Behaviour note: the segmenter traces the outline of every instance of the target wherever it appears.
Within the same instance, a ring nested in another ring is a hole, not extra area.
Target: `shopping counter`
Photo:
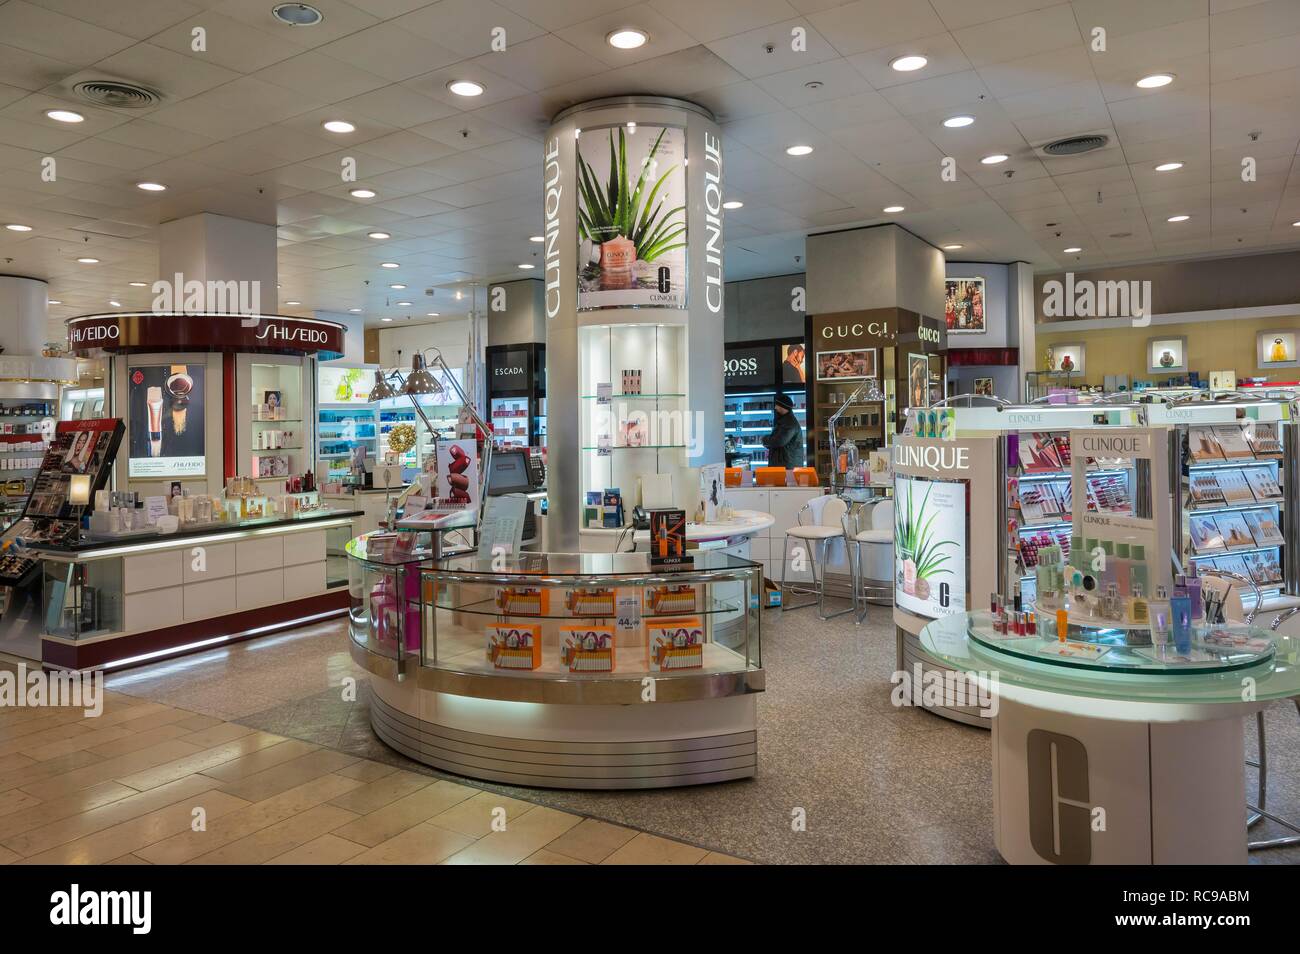
[[[31,653],[48,666],[71,669],[118,668],[238,640],[342,614],[347,607],[346,543],[353,535],[354,510],[319,510],[289,518],[274,517],[204,525],[173,533],[85,543],[76,547],[33,547],[41,562],[40,579],[26,590],[34,611],[14,614],[13,624],[30,630]]]
[[[749,777],[756,773],[756,694],[765,688],[760,649],[761,566],[717,551],[694,551],[692,564],[672,570],[653,567],[646,553],[525,554],[493,560],[470,555],[433,560],[427,551],[397,552],[365,535],[350,542],[350,642],[353,659],[372,673],[371,724],[380,739],[409,757],[440,769],[475,778],[538,787],[609,789],[681,786]]]
[[[988,613],[953,615],[926,625],[919,636],[922,648],[949,671],[913,669],[904,673],[904,696],[917,705],[942,701],[949,706],[986,706],[992,718],[994,835],[998,851],[1012,864],[1242,864],[1247,860],[1243,716],[1256,714],[1270,701],[1300,695],[1300,640],[1242,625],[1218,625],[1199,630],[1185,651],[1151,645],[1149,634],[1070,623],[1065,643],[1051,631],[1043,638],[998,633]]]

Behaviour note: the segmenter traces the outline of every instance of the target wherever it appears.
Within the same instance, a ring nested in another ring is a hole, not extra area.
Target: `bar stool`
[[[843,537],[842,519],[848,509],[844,501],[832,495],[824,495],[812,499],[801,508],[797,515],[797,524],[787,530],[783,547],[781,584],[783,612],[817,605],[819,618],[825,620],[853,611],[854,605],[827,615],[825,607],[825,572],[830,542],[834,539]],[[812,581],[810,590],[790,585],[787,581],[789,546],[792,539],[804,542],[808,549]],[[813,594],[816,598],[797,605],[788,604],[784,597],[785,593],[806,595]],[[821,574],[819,579],[817,550],[820,550]]]
[[[857,623],[861,623],[865,618],[868,606],[873,600],[892,603],[894,567],[893,551],[894,533],[894,504],[892,498],[882,498],[844,517],[844,532],[849,555],[854,607],[858,608]],[[864,510],[868,510],[870,527],[861,529],[861,518]]]

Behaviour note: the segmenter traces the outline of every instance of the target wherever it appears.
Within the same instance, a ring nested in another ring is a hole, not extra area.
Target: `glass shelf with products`
[[[304,473],[314,464],[304,453],[310,442],[305,425],[301,367],[295,364],[266,364],[254,362],[250,365],[251,387],[251,402],[248,474],[255,480],[282,480],[290,475]]]
[[[433,438],[406,396],[383,401],[378,404],[378,457],[382,459],[388,449],[388,436],[394,427],[404,423],[412,426],[416,433],[416,445],[400,455],[399,462],[404,471],[419,469],[423,460],[433,453]],[[421,401],[421,407],[441,442],[456,438],[457,420],[460,405],[439,403],[431,399]]]
[[[353,451],[357,446],[365,446],[368,456],[373,460],[377,457],[376,412],[373,407],[352,405],[321,405],[318,409],[316,426],[317,458],[325,464],[319,468],[327,479],[341,478],[348,472]]]

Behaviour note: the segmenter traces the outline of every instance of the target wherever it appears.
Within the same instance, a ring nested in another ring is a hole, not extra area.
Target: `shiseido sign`
[[[345,328],[339,323],[318,319],[260,315],[204,314],[116,313],[78,317],[67,320],[69,350],[74,354],[93,355],[98,353],[199,352],[274,353],[303,355],[314,354],[324,360],[343,357]]]
[[[775,383],[775,352],[773,348],[769,347],[726,349],[724,364],[725,386],[729,388],[761,386],[772,387]]]

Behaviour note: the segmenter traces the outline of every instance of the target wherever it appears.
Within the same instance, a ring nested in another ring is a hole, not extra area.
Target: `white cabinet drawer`
[[[236,578],[237,609],[241,611],[284,601],[284,571],[278,568],[255,573],[242,574]]]
[[[766,489],[750,488],[727,488],[725,492],[726,498],[733,508],[751,510],[768,513],[770,504],[770,491]]]
[[[125,620],[124,629],[130,632],[150,631],[178,625],[182,623],[183,596],[181,587],[177,586],[167,589],[155,590],[126,595],[124,600]]]
[[[231,577],[220,579],[190,583],[184,587],[184,622],[191,622],[229,614],[237,602],[236,580]]]
[[[236,574],[237,547],[233,542],[224,544],[210,544],[202,546],[203,554],[199,555],[195,553],[197,546],[186,548],[180,552],[185,582],[207,581],[231,577]],[[195,568],[196,563],[201,566],[201,570]]]
[[[314,563],[324,560],[326,555],[326,533],[323,529],[286,534],[283,540],[283,562],[285,566]]]
[[[286,567],[283,572],[283,600],[288,601],[316,595],[325,591],[325,562],[323,561]]]
[[[130,593],[176,586],[182,583],[181,560],[181,553],[175,550],[167,550],[159,552],[145,553],[124,557],[124,593]]]
[[[269,569],[278,569],[283,565],[284,559],[283,539],[279,535],[262,539],[243,540],[237,543],[237,572],[242,575]]]

